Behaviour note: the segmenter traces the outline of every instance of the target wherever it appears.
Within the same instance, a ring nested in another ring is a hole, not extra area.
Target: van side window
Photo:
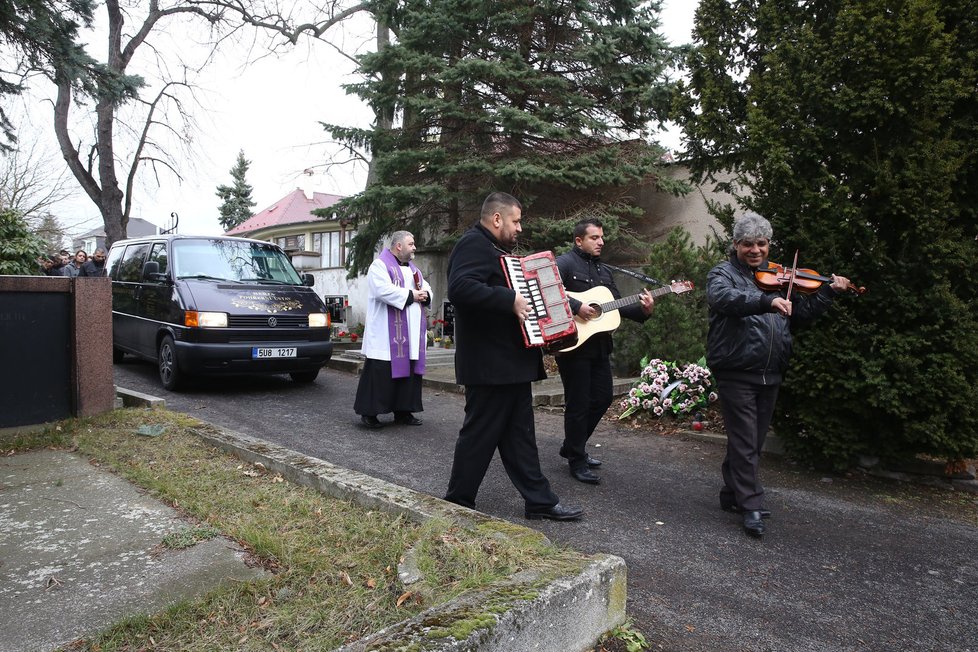
[[[110,250],[105,266],[108,271],[107,276],[111,277],[114,280],[119,280],[119,270],[123,257],[124,248],[113,246]]]
[[[142,267],[151,246],[147,243],[128,246],[122,258],[120,265],[118,276],[118,280],[126,282],[141,282]]]
[[[157,262],[159,265],[159,273],[166,273],[168,260],[166,244],[165,242],[154,243],[148,260]]]

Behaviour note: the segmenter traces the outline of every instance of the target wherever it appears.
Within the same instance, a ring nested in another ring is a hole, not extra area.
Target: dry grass
[[[78,641],[71,649],[88,650],[328,650],[357,639],[475,587],[485,587],[527,568],[551,577],[579,568],[585,563],[582,555],[550,546],[541,535],[516,526],[503,537],[498,532],[465,530],[447,522],[432,521],[420,526],[390,514],[366,509],[293,484],[204,444],[193,432],[207,426],[189,417],[162,410],[118,410],[94,419],[68,421],[16,444],[19,449],[44,445],[71,447],[183,512],[188,520],[187,536],[160,543],[172,546],[193,545],[195,539],[219,533],[233,539],[250,552],[254,562],[269,570],[266,579],[220,587],[201,599],[176,605],[165,612],[131,619],[112,628],[93,640]],[[407,590],[397,579],[397,564],[409,548],[415,549],[425,580]],[[133,434],[139,426],[163,426],[162,436],[150,437]]]

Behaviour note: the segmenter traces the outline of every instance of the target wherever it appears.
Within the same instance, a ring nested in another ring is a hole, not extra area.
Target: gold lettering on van
[[[238,308],[242,308],[265,313],[275,313],[298,310],[303,306],[302,302],[294,298],[266,291],[256,291],[240,294],[231,301],[232,305]]]

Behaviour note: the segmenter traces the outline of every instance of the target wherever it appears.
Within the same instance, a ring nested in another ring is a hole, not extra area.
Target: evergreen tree
[[[218,186],[216,194],[223,202],[219,209],[219,221],[225,232],[241,224],[253,216],[251,209],[256,205],[251,196],[252,188],[246,181],[246,174],[251,162],[245,159],[243,150],[240,150],[235,165],[230,171],[233,181],[231,186],[224,185]]]
[[[629,0],[516,1],[476,2],[469,0],[406,0],[376,4],[374,14],[396,34],[396,41],[359,60],[364,81],[347,87],[370,104],[379,120],[373,130],[327,126],[335,138],[371,153],[371,173],[366,191],[330,209],[355,222],[359,232],[352,245],[351,275],[366,269],[373,257],[376,243],[390,231],[403,227],[447,244],[476,218],[483,197],[492,190],[508,191],[523,199],[526,214],[524,242],[531,248],[566,242],[573,222],[584,212],[603,218],[607,234],[615,236],[624,219],[637,213],[628,199],[629,188],[656,177],[661,149],[642,138],[649,123],[664,119],[673,89],[666,75],[675,54],[656,31],[658,4]]]
[[[35,225],[32,226],[29,220],[25,220],[28,224],[28,228],[39,238],[43,241],[46,252],[54,253],[59,251],[66,246],[64,244],[68,239],[66,231],[55,216],[50,213],[45,213],[40,216]]]
[[[789,263],[797,248],[802,266],[843,274],[871,291],[861,298],[841,298],[816,327],[797,336],[792,368],[782,390],[774,427],[794,451],[813,461],[843,467],[860,454],[901,459],[924,453],[958,461],[978,454],[978,248],[975,241],[978,205],[978,95],[978,4],[964,0],[831,0],[805,4],[787,0],[702,0],[697,11],[694,47],[688,59],[690,80],[678,101],[691,155],[701,179],[723,169],[738,172],[736,183],[748,191],[740,202],[770,218],[776,231],[771,256]]]
[[[3,207],[0,211],[0,275],[30,275],[38,273],[38,257],[44,254],[44,242],[31,232],[22,216],[15,210]]]

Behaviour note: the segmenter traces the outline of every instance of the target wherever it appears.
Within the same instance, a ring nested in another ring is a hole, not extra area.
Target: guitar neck
[[[602,312],[620,309],[639,302],[643,293],[639,293],[618,299],[614,301],[606,303],[600,305]],[[665,286],[649,291],[653,299],[660,296],[673,292],[672,286]]]

